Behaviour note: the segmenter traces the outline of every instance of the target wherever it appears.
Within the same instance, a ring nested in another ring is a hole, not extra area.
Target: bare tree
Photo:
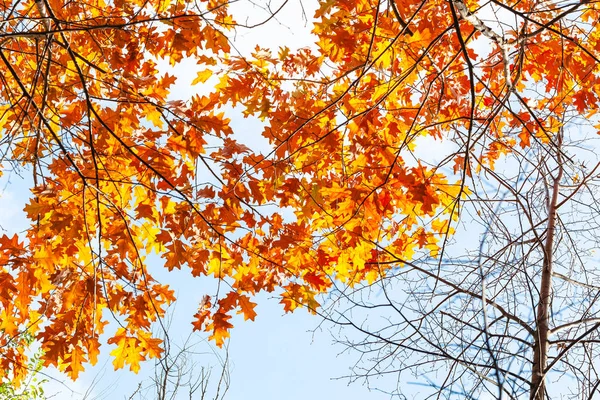
[[[191,333],[181,344],[177,344],[168,333],[171,323],[170,319],[165,326],[166,330],[162,331],[165,350],[160,359],[155,362],[154,375],[146,381],[140,382],[135,392],[129,396],[129,400],[139,399],[166,400],[186,399],[195,400],[223,400],[228,392],[230,381],[230,368],[228,347],[224,345],[224,351],[218,351],[213,344],[204,339],[200,338],[198,333]]]
[[[464,176],[470,195],[462,202],[457,234],[447,238],[438,258],[424,253],[410,261],[396,256],[394,271],[373,284],[348,288],[338,287],[337,296],[323,316],[343,328],[335,334],[339,341],[361,354],[351,376],[372,383],[372,378],[392,375],[397,377],[397,387],[386,391],[400,397],[418,393],[420,398],[465,398],[534,399],[559,398],[590,399],[600,394],[599,351],[596,346],[600,341],[600,270],[596,253],[600,247],[600,179],[597,141],[588,121],[573,118],[574,113],[564,112],[561,132],[551,139],[541,140],[521,150],[517,148],[493,169],[480,162],[475,166],[481,173]],[[456,130],[452,149],[463,148],[467,142],[466,133]],[[476,143],[469,151],[475,161],[478,148]],[[439,163],[440,168],[457,153]],[[417,380],[417,386],[406,383]],[[385,243],[379,247],[385,253]]]

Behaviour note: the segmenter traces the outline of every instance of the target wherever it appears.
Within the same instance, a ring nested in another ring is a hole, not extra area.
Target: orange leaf
[[[242,295],[243,296],[239,296],[238,302],[241,309],[241,311],[240,312],[244,314],[244,319],[246,320],[251,319],[253,322],[257,314],[254,309],[257,304],[253,302],[251,302],[249,297]]]

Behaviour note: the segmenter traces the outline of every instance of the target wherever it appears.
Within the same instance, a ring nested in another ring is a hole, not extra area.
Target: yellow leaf
[[[141,343],[141,346],[150,358],[160,358],[163,350],[160,346],[163,342],[163,340],[157,338],[153,338],[151,334],[144,332],[140,332],[139,339]]]
[[[344,253],[339,256],[336,266],[335,265],[336,276],[340,281],[346,282],[351,276],[350,272],[352,269],[348,255]]]
[[[152,123],[155,127],[162,128],[163,126],[162,115],[157,109],[153,108],[150,108],[145,116],[145,117],[148,121],[152,122]]]
[[[209,263],[207,272],[205,273],[208,275],[214,274],[215,277],[220,277],[221,275],[221,268],[222,264],[220,259],[216,258],[212,258]]]
[[[212,75],[213,73],[212,71],[207,69],[207,70],[200,71],[197,73],[197,77],[193,80],[192,85],[192,86],[197,84],[206,82]]]
[[[117,333],[113,338],[109,339],[108,343],[116,343],[117,347],[109,354],[115,357],[113,364],[115,370],[123,368],[128,363],[131,371],[137,374],[140,368],[140,362],[146,360],[145,356],[141,354],[142,349],[139,346],[138,340],[134,337],[127,337],[124,329],[120,328]]]

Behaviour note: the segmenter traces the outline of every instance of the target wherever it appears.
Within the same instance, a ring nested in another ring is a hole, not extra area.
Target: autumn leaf
[[[24,210],[27,214],[28,218],[33,220],[43,216],[52,209],[49,205],[41,203],[33,199],[25,206]]]
[[[137,374],[140,368],[140,362],[145,360],[145,358],[138,347],[138,339],[128,336],[123,328],[120,328],[114,337],[108,340],[108,343],[113,343],[117,345],[115,349],[111,351],[110,355],[114,357],[113,364],[115,370],[123,368],[123,367],[128,364],[131,371]]]
[[[145,118],[152,123],[155,127],[160,128],[164,127],[163,126],[162,115],[158,110],[154,109],[147,109],[147,111],[145,115]]]
[[[208,70],[199,71],[197,74],[196,78],[192,81],[191,86],[195,85],[199,83],[204,83],[213,75],[213,71],[206,69]]]
[[[226,339],[230,337],[229,330],[234,326],[227,321],[232,318],[231,316],[221,312],[218,312],[213,315],[211,324],[207,328],[213,331],[211,335],[210,334],[210,339],[214,341],[217,346],[222,347]]]
[[[69,365],[65,370],[68,374],[73,380],[77,379],[80,372],[84,370],[83,364],[87,361],[85,355],[81,349],[76,346],[69,352],[69,356],[67,361]]]
[[[304,280],[317,290],[321,290],[321,289],[329,286],[328,282],[324,277],[313,272],[309,272],[304,275]]]
[[[244,319],[246,320],[251,319],[253,322],[257,314],[254,309],[257,304],[251,301],[249,297],[243,295],[238,297],[238,302],[240,309],[239,313],[241,313],[244,315]]]
[[[527,129],[523,129],[519,134],[518,136],[520,140],[520,144],[521,148],[524,148],[530,146],[531,142],[531,134]]]

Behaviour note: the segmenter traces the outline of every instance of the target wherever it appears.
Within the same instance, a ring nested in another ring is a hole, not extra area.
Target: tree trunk
[[[555,231],[558,197],[563,170],[560,153],[561,149],[561,138],[559,134],[558,143],[558,153],[557,157],[558,165],[558,175],[554,178],[551,196],[548,202],[548,215],[546,240],[544,244],[544,253],[540,286],[540,295],[537,308],[536,323],[537,328],[535,337],[530,394],[530,400],[542,400],[546,398],[545,377],[549,346],[548,341],[552,285],[554,235]]]

